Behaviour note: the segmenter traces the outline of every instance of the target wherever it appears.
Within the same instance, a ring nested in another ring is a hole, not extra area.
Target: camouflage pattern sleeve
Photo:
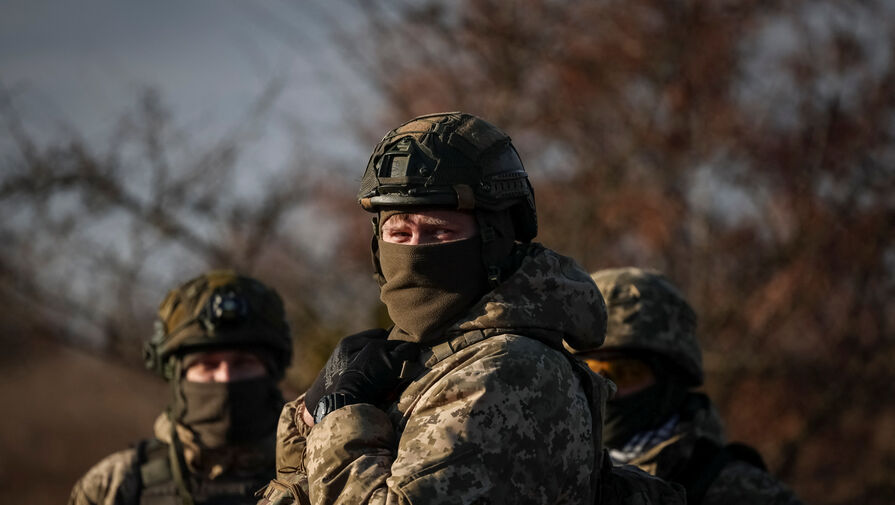
[[[69,505],[136,505],[139,500],[139,477],[135,466],[136,462],[136,452],[133,448],[112,454],[101,461],[87,472],[75,485],[69,499]]]
[[[476,344],[439,363],[420,380],[431,384],[420,392],[409,386],[413,399],[399,421],[371,405],[361,404],[337,409],[311,430],[307,442],[307,466],[312,504],[398,504],[489,503],[540,504],[593,503],[591,481],[599,472],[599,452],[592,437],[590,406],[569,361],[559,353],[532,339],[513,335],[500,335]]]
[[[311,429],[307,441],[307,466],[310,499],[313,504],[386,503],[386,480],[390,474],[390,468],[395,458],[395,433],[388,416],[381,410],[370,404],[358,404],[337,409],[325,417],[322,422]]]
[[[724,467],[715,480],[708,489],[702,503],[706,505],[801,505],[800,501],[788,487],[768,473],[745,462],[733,462]]]
[[[301,417],[304,410],[304,394],[286,404],[281,412],[277,428],[276,463],[276,478],[269,483],[258,501],[258,505],[284,505],[288,504],[305,505],[309,504],[308,493],[308,482],[305,464],[305,456],[306,438],[310,428],[304,422]]]
[[[283,478],[295,474],[305,474],[304,453],[305,453],[306,437],[310,429],[301,418],[304,408],[304,394],[285,404],[280,416],[277,429],[276,464],[278,478]]]

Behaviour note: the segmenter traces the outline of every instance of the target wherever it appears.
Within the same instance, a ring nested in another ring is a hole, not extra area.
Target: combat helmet
[[[493,125],[474,115],[458,112],[449,112],[419,116],[388,132],[375,147],[367,165],[357,198],[362,207],[370,212],[411,207],[437,207],[474,211],[483,241],[483,261],[491,268],[507,254],[507,250],[489,251],[488,244],[495,234],[510,236],[509,241],[529,242],[538,234],[534,192],[519,156],[508,135]],[[378,223],[374,217],[374,233],[378,234]]]
[[[226,348],[260,349],[271,373],[277,379],[282,377],[291,360],[292,342],[282,300],[275,291],[254,279],[229,270],[218,270],[208,272],[188,281],[179,287],[169,292],[159,307],[154,335],[144,344],[144,358],[146,366],[168,380],[174,378],[177,359],[187,353]]]
[[[626,351],[645,352],[657,355],[676,366],[690,386],[702,385],[703,373],[701,350],[695,332],[697,320],[696,314],[679,291],[667,278],[657,271],[629,267],[601,270],[593,273],[592,277],[606,300],[608,315],[608,324],[605,341],[597,352]]]

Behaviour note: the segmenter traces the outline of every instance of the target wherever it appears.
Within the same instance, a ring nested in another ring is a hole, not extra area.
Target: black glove
[[[315,422],[319,422],[329,413],[343,406],[359,403],[368,403],[380,405],[392,399],[391,395],[398,387],[402,381],[401,372],[405,361],[415,360],[419,354],[419,348],[416,343],[385,340],[371,340],[358,352],[342,371],[331,387],[323,389],[323,395],[315,407],[314,414]]]
[[[359,351],[368,343],[372,341],[385,341],[388,335],[388,331],[383,329],[373,329],[345,337],[339,342],[305,395],[305,406],[308,412],[312,413],[323,396],[332,390],[337,379]]]

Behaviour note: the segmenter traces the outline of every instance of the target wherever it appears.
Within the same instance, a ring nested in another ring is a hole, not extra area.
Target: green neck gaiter
[[[660,425],[680,408],[688,392],[687,388],[675,381],[661,381],[645,389],[621,398],[614,399],[607,401],[603,435],[604,445],[612,449],[621,449],[634,435]]]
[[[397,327],[409,335],[409,340],[422,343],[434,343],[443,331],[488,291],[487,279],[481,257],[481,239],[477,236],[469,239],[437,244],[415,245],[392,244],[379,240],[379,259],[385,283],[381,287],[380,298],[386,306],[390,317]]]
[[[179,387],[180,394],[173,407],[174,420],[187,427],[196,434],[198,443],[202,446],[210,449],[256,441],[274,432],[283,403],[282,395],[273,380],[267,376],[262,378],[231,382],[218,382],[204,383],[181,380]]]

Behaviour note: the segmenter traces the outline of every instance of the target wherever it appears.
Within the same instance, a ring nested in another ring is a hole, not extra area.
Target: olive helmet
[[[511,211],[516,241],[530,242],[537,234],[537,221],[533,190],[518,154],[509,136],[495,126],[474,115],[458,112],[449,112],[419,116],[390,131],[375,147],[367,165],[358,195],[359,202],[364,209],[373,212],[388,208],[431,206],[462,210]]]
[[[654,270],[628,267],[596,271],[591,275],[606,300],[608,315],[608,323],[605,341],[596,352],[603,353],[616,351],[627,352],[646,352],[666,360],[677,368],[691,387],[701,385],[703,381],[703,371],[701,350],[695,332],[698,317],[679,290],[662,274]]]
[[[423,207],[431,207],[470,211],[475,215],[482,242],[481,256],[488,280],[493,288],[514,269],[507,261],[515,242],[529,243],[537,234],[537,221],[534,192],[519,156],[508,135],[493,125],[474,115],[458,112],[449,112],[419,116],[390,131],[375,147],[367,165],[358,195],[358,202],[369,212],[391,211]],[[385,281],[379,262],[376,240],[379,236],[380,221],[378,216],[373,218],[374,238],[372,246],[374,267],[381,286]]]
[[[146,366],[168,380],[174,378],[176,359],[188,353],[219,349],[242,348],[265,351],[263,355],[272,376],[280,379],[291,361],[292,342],[282,300],[274,290],[254,279],[229,270],[214,270],[199,276],[170,291],[159,307],[154,335],[144,344],[144,358]]]

